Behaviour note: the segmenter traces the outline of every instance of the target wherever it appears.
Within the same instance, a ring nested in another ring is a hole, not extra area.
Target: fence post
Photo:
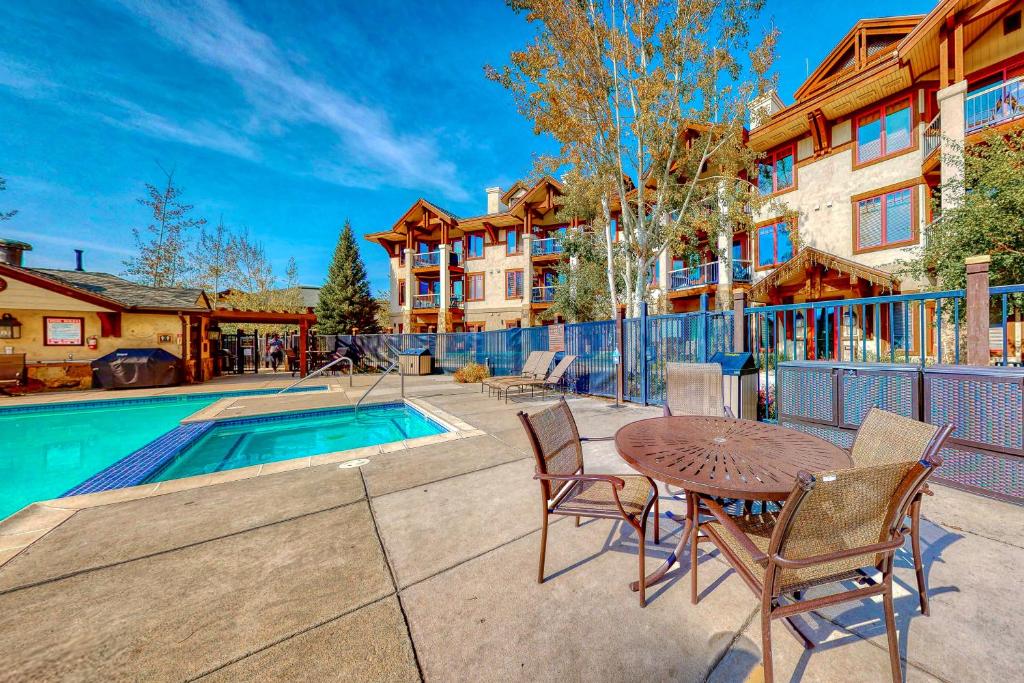
[[[648,303],[645,301],[640,303],[640,359],[641,391],[642,405],[648,405],[648,371],[649,367],[647,351],[648,347]]]
[[[989,255],[970,256],[966,260],[966,293],[967,365],[984,366],[989,365],[989,313],[990,309],[989,290],[989,268],[991,259]]]
[[[618,356],[616,364],[616,404],[622,404],[624,397],[624,374],[623,369],[624,353],[623,312],[618,310],[615,320],[615,350]]]
[[[746,351],[747,327],[747,320],[744,312],[746,305],[746,295],[745,291],[733,291],[733,324],[734,328],[733,335],[733,351],[737,353]]]
[[[704,293],[700,295],[700,340],[698,351],[698,362],[705,363],[709,357],[708,348],[709,338],[708,301],[708,295]]]

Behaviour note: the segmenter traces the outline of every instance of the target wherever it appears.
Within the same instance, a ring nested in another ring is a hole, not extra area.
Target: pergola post
[[[309,323],[305,318],[300,321],[299,348],[299,371],[300,377],[305,377],[308,373],[308,356],[307,352]]]
[[[733,352],[744,352],[746,349],[747,327],[747,321],[745,313],[746,301],[746,291],[733,290]]]
[[[989,269],[991,257],[987,255],[966,258],[966,290],[967,364],[975,366],[987,366],[989,362],[989,308],[990,304],[989,291]]]

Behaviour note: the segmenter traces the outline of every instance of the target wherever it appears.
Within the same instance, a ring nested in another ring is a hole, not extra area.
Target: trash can
[[[717,352],[710,358],[711,362],[720,364],[722,368],[724,396],[726,405],[730,407],[736,418],[752,420],[757,420],[757,369],[752,354],[748,352]]]
[[[399,359],[400,367],[404,375],[427,375],[432,374],[433,370],[432,363],[432,356],[428,348],[424,347],[412,348],[399,352]]]

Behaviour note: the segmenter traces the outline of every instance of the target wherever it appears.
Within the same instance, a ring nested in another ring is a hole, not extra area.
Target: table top
[[[673,416],[648,419],[631,423],[618,430],[615,437],[616,448],[623,459],[638,471],[656,480],[711,496],[756,500],[785,500],[792,490],[799,471],[818,472],[851,467],[852,460],[846,451],[821,438],[775,425],[723,417]]]

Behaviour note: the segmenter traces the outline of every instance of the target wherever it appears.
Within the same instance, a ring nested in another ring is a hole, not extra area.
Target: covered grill
[[[177,385],[181,382],[181,360],[173,354],[157,347],[147,349],[119,349],[91,362],[95,386],[109,389],[120,388],[139,388]]]

